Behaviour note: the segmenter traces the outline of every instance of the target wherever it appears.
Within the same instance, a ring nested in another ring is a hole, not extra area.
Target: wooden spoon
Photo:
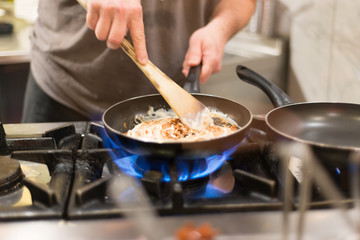
[[[207,128],[213,121],[209,109],[203,105],[203,104],[168,77],[168,76],[159,69],[149,60],[146,65],[143,65],[137,60],[134,48],[130,42],[125,38],[120,46],[124,51],[135,63],[143,72],[155,87],[178,116],[184,124],[191,128],[198,130],[202,130]],[[77,0],[82,7],[86,8],[86,0]]]

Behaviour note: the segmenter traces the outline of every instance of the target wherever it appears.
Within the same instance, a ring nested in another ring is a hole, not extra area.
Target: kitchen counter
[[[18,19],[13,16],[13,6],[11,2],[0,2],[0,9],[5,9],[5,14],[2,16],[0,16],[0,22],[10,22],[13,26],[13,32],[9,34],[0,34],[0,64],[4,65],[5,64],[25,63],[29,62],[30,46],[29,33],[33,25],[24,20]]]
[[[127,240],[154,239],[143,231],[144,225],[152,232],[156,232],[164,237],[157,238],[157,240],[175,240],[174,236],[174,232],[189,221],[198,226],[203,223],[208,223],[219,231],[219,235],[214,239],[221,240],[248,240],[246,239],[261,240],[297,239],[312,240],[321,240],[330,239],[335,240],[358,239],[358,235],[344,220],[340,211],[335,209],[331,210],[326,210],[308,211],[306,217],[302,239],[296,232],[298,216],[298,212],[293,212],[289,217],[289,223],[288,236],[284,235],[283,217],[282,212],[257,212],[222,214],[209,214],[190,216],[156,217],[150,221],[142,223],[135,221],[130,221],[136,219],[113,219],[69,221],[57,220],[13,222],[7,222],[0,224],[0,238],[9,240],[32,239],[48,239],[59,240],[66,239],[95,240],[100,239],[115,240]],[[345,214],[354,217],[354,210],[350,210]]]

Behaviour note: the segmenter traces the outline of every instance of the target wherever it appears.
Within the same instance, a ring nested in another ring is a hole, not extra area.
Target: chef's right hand
[[[131,38],[134,46],[136,55],[139,61],[144,65],[148,62],[148,58],[145,41],[142,7],[140,0],[87,0],[87,12],[86,21],[89,28],[95,31],[95,35],[99,40],[106,41],[109,48],[114,49],[119,48],[127,32],[130,31]]]

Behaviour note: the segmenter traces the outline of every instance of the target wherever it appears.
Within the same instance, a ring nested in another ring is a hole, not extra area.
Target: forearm
[[[207,27],[214,28],[222,37],[224,42],[226,42],[235,34],[246,26],[255,10],[256,0],[221,0],[215,9],[212,15],[211,21],[209,23]]]

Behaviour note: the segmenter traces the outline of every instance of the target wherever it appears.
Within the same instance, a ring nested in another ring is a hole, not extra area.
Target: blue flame
[[[211,184],[208,184],[203,195],[200,196],[203,198],[218,198],[223,197],[226,193],[227,195],[228,191],[221,189]]]
[[[162,172],[163,176],[162,181],[167,182],[171,181],[170,172],[170,164],[168,159],[160,160],[156,159],[156,160],[151,159],[150,161],[144,157],[128,153],[120,148],[121,144],[113,142],[110,137],[105,134],[102,136],[105,147],[116,148],[116,151],[111,152],[111,157],[116,164],[125,174],[139,178],[142,178],[145,173],[150,170],[154,170]],[[242,143],[240,143],[235,146],[223,152],[223,153],[214,155],[206,158],[191,160],[176,159],[172,162],[176,166],[179,181],[188,181],[186,180],[201,178],[209,175],[221,167],[225,161],[229,159],[231,155],[238,147]]]
[[[133,155],[129,155],[131,156],[128,156],[116,159],[113,158],[113,160],[122,171],[124,173],[128,175],[141,178],[143,176],[140,172],[136,171],[134,166],[138,157],[139,156]]]
[[[182,162],[183,161],[178,161],[177,166],[178,171],[179,169],[179,181],[185,181],[191,179],[195,179],[205,177],[219,169],[224,163],[227,159],[228,161],[230,157],[234,152],[240,144],[238,144],[232,148],[227,150],[220,154],[214,155],[211,156],[206,158],[205,161],[201,159],[197,160],[195,160],[194,166],[191,172],[189,169],[189,164],[186,163],[186,161]]]

